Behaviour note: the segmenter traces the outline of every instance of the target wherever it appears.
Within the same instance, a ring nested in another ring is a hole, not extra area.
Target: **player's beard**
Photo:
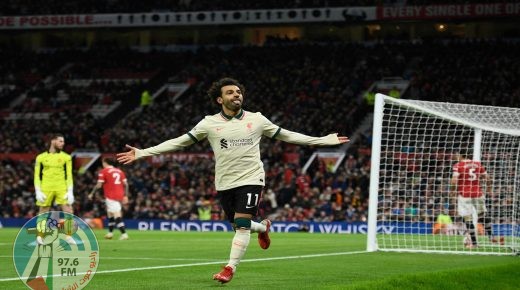
[[[223,104],[225,108],[234,112],[239,112],[242,106],[242,100],[239,99],[239,102],[235,102],[236,99],[232,99],[234,100],[224,100],[224,102]]]
[[[62,145],[54,144],[53,142],[52,146],[55,152],[58,153],[62,151],[64,146],[64,144]]]

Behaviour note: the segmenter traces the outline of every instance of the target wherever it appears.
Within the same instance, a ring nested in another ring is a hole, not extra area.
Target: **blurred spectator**
[[[437,234],[452,235],[454,234],[453,222],[447,211],[443,211],[445,212],[440,212],[437,216],[436,221],[433,228],[433,234]]]
[[[148,89],[145,89],[141,94],[140,103],[141,109],[141,113],[146,113],[149,107],[151,106],[152,102],[152,97],[149,92]]]

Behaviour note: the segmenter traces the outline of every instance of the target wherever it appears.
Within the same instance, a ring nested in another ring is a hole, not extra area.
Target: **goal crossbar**
[[[516,108],[508,108],[491,106],[471,105],[451,103],[441,102],[432,102],[401,99],[397,99],[381,94],[376,94],[376,98],[383,98],[384,102],[387,102],[399,104],[405,107],[411,108],[422,111],[427,114],[439,116],[447,120],[464,125],[469,127],[482,129],[483,130],[516,136],[520,136],[520,109]],[[424,104],[427,104],[441,106],[450,106],[452,107],[463,106],[467,107],[464,114],[470,117],[474,116],[485,117],[484,121],[489,120],[493,120],[493,116],[486,117],[486,114],[491,114],[496,115],[498,109],[502,110],[506,109],[509,111],[508,115],[516,116],[515,120],[508,120],[513,121],[514,127],[510,123],[506,124],[509,128],[498,127],[503,124],[499,124],[485,125],[472,120],[471,118],[466,119],[446,111],[435,110],[433,105],[432,107],[425,107]]]

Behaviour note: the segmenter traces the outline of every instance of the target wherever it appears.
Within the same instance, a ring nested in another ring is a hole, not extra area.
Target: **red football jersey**
[[[480,162],[471,160],[464,160],[455,164],[453,167],[454,176],[458,176],[457,185],[458,192],[461,196],[473,198],[482,196],[482,191],[480,185],[480,179],[481,175],[486,174],[486,171]]]
[[[106,198],[119,201],[123,200],[125,189],[124,181],[126,181],[126,176],[124,172],[117,168],[113,167],[108,167],[101,170],[98,175],[98,182],[103,183],[104,194]]]

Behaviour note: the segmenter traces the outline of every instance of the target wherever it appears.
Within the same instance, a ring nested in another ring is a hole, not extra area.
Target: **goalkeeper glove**
[[[74,201],[73,188],[73,187],[69,187],[67,191],[67,201],[70,206]]]
[[[40,188],[36,187],[35,190],[36,196],[36,200],[41,203],[44,203],[47,197],[41,190]]]

